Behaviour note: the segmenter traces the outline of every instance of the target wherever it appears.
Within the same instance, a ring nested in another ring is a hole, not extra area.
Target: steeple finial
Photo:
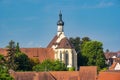
[[[59,20],[62,20],[62,16],[61,9],[59,15]]]
[[[57,25],[61,25],[64,26],[64,23],[62,19],[62,14],[60,9],[59,18],[59,22],[58,20]]]

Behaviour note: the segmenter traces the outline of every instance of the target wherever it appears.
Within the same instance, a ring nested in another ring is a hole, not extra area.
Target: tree
[[[13,79],[10,75],[8,71],[8,69],[5,63],[5,60],[3,55],[0,55],[0,80],[13,80]]]
[[[77,38],[70,37],[69,40],[74,48],[75,48],[76,52],[79,53],[80,51],[81,42],[80,37],[75,37]]]
[[[76,37],[76,38],[71,37],[70,39],[69,37],[69,40],[75,49],[77,53],[77,60],[78,64],[77,62],[78,67],[81,66],[85,66],[86,59],[85,58],[82,54],[81,51],[84,45],[84,43],[89,42],[87,41],[91,41],[89,37],[84,37],[81,39],[80,37]]]
[[[42,63],[35,66],[33,68],[34,71],[64,71],[68,69],[66,68],[65,64],[58,60],[46,60],[42,62]]]
[[[30,60],[26,54],[19,52],[16,54],[15,55],[15,60],[14,61],[17,66],[16,69],[18,71],[31,71],[33,66],[32,65],[30,62]]]
[[[14,70],[16,69],[16,64],[14,63],[16,50],[15,46],[15,42],[11,40],[9,43],[9,47],[7,51],[8,51],[7,56],[7,60],[8,68]]]
[[[86,42],[83,47],[82,51],[82,55],[86,58],[86,65],[91,66],[91,65],[96,66],[98,66],[98,69],[101,69],[105,67],[106,66],[105,63],[105,57],[103,52],[102,43],[97,41],[88,41],[90,42]]]

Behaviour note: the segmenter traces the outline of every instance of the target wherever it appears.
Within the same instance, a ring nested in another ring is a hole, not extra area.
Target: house
[[[81,66],[80,70],[78,71],[55,71],[41,72],[12,72],[11,74],[14,78],[16,80],[97,80],[97,67],[95,66]]]
[[[109,66],[109,70],[120,70],[120,51],[116,52],[109,52],[105,53],[106,61]]]

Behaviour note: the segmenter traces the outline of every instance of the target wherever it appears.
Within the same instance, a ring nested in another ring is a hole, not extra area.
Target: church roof
[[[55,35],[51,42],[48,44],[47,48],[52,48],[52,46],[57,42],[55,41],[59,38],[57,37],[59,36]]]
[[[40,62],[41,62],[47,59],[54,59],[54,52],[52,48],[21,48],[20,50],[27,55],[29,56],[27,57],[34,58],[38,58]]]
[[[20,48],[21,52],[25,53],[29,58],[38,58],[40,62],[44,61],[46,59],[54,59],[54,50],[51,48]],[[0,48],[0,54],[4,55],[5,57],[7,54],[7,49],[5,48]]]
[[[63,48],[68,49],[72,49],[73,47],[69,40],[68,41],[67,37],[62,38],[58,44],[57,39],[60,37],[56,35],[52,40],[47,47],[48,48],[52,48],[53,45],[57,45],[56,49],[57,48]]]

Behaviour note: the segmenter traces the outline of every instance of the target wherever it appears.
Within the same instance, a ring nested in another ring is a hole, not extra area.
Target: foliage
[[[65,65],[65,64],[58,60],[46,60],[42,62],[42,63],[35,66],[33,68],[34,71],[65,71],[67,69]]]
[[[84,43],[88,42],[89,40],[90,42],[90,38],[88,37],[84,37],[81,39],[80,37],[76,37],[76,38],[71,37],[70,39],[69,37],[69,40],[75,49],[77,53],[77,57],[78,67],[81,66],[85,65],[85,60],[86,60],[82,54],[81,51],[84,45]]]
[[[0,80],[13,80],[13,78],[9,75],[8,70],[7,66],[6,68],[5,60],[3,55],[0,55]]]
[[[82,51],[82,55],[85,57],[87,62],[86,61],[86,65],[91,66],[91,65],[96,66],[98,66],[98,69],[104,68],[105,66],[105,58],[103,52],[102,43],[97,41],[88,41],[90,42],[86,42],[83,47]]]
[[[8,51],[7,56],[7,64],[9,65],[7,65],[9,69],[15,70],[16,68],[16,64],[14,63],[16,50],[15,47],[15,42],[11,40],[9,43],[9,47],[7,51]]]
[[[16,70],[19,71],[31,71],[32,70],[32,66],[30,62],[30,60],[26,54],[20,52],[16,54],[15,55],[15,64],[17,64],[17,66]]]
[[[8,65],[7,65],[9,69],[11,69],[17,71],[31,71],[33,66],[32,65],[31,61],[30,60],[27,55],[21,52],[20,50],[19,43],[17,43],[17,46],[14,41],[11,40],[9,43],[8,48],[7,62]]]
[[[71,67],[67,69],[69,70],[67,71],[75,71],[75,67]]]
[[[40,63],[38,58],[30,58],[30,62],[31,66],[34,66]]]

